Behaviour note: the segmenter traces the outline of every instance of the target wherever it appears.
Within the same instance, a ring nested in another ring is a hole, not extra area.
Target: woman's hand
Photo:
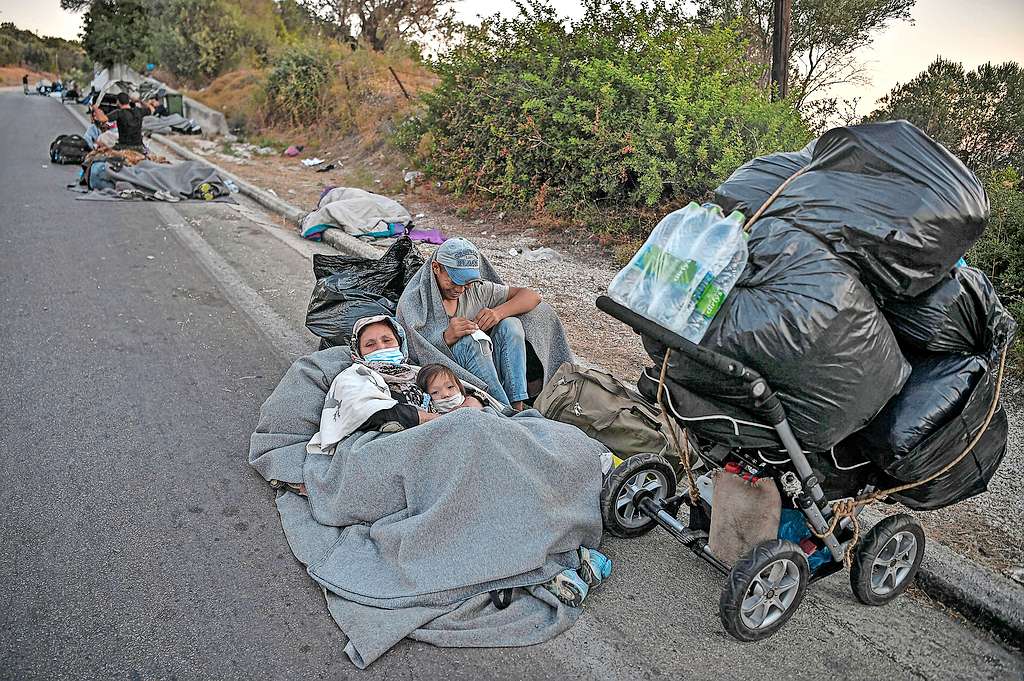
[[[463,403],[459,408],[483,408],[484,405],[476,398],[471,396],[466,396],[466,397]]]

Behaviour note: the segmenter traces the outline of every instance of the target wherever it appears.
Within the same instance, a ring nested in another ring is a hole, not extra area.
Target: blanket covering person
[[[347,187],[335,187],[321,196],[317,209],[311,212],[302,220],[301,235],[306,238],[315,237],[328,228],[338,228],[349,234],[357,236],[394,236],[403,232],[405,226],[412,222],[411,213],[395,200],[357,188]],[[402,229],[397,231],[389,225],[401,225]]]
[[[107,178],[111,183],[126,182],[144,192],[156,194],[163,193],[181,199],[200,198],[198,194],[206,186],[213,197],[225,196],[231,193],[215,169],[203,163],[194,161],[186,161],[170,165],[164,165],[146,160],[132,166],[124,166],[118,169],[111,167],[106,171]]]
[[[460,379],[483,390],[488,390],[485,382],[458,363],[442,337],[449,323],[449,318],[444,309],[441,295],[432,268],[437,254],[433,254],[410,280],[398,303],[397,316],[407,332],[411,358],[419,365],[439,363],[451,368]],[[543,366],[545,384],[563,363],[574,361],[564,330],[555,310],[544,301],[534,309],[517,317],[522,324],[527,344],[531,347]],[[501,284],[505,284],[482,252],[480,258],[480,275],[483,280]]]
[[[308,496],[281,490],[276,503],[289,546],[323,590],[332,616],[347,637],[346,652],[355,665],[363,669],[405,637],[445,647],[525,646],[545,641],[571,627],[582,611],[566,606],[540,585],[567,568],[579,568],[578,546],[597,546],[601,535],[599,500],[603,446],[572,426],[544,419],[532,409],[507,419],[487,410],[461,409],[414,428],[395,433],[357,432],[338,442],[331,455],[307,452],[306,444],[317,430],[329,385],[350,365],[350,349],[341,345],[296,360],[262,407],[249,452],[249,462],[267,481],[305,486]],[[514,587],[511,605],[499,610],[491,603],[489,591]]]

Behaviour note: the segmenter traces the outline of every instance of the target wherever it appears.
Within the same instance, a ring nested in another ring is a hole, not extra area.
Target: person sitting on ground
[[[149,102],[143,103],[137,100],[133,102],[127,93],[122,92],[117,95],[118,108],[108,115],[103,113],[98,106],[93,106],[93,115],[100,123],[115,122],[118,134],[118,141],[114,148],[119,150],[124,149],[130,149],[142,153],[146,153],[142,135],[142,121],[145,116],[152,114],[153,108]]]
[[[521,412],[530,394],[527,379],[527,341],[543,366],[546,381],[562,363],[573,360],[562,327],[550,306],[541,307],[541,295],[529,289],[505,285],[471,242],[462,238],[452,238],[445,241],[409,283],[399,302],[398,317],[409,333],[414,353],[418,361],[446,363],[461,379],[478,384],[499,402]],[[531,319],[528,330],[524,321]]]
[[[440,414],[448,413],[456,409],[468,407],[483,408],[483,401],[472,394],[472,389],[467,390],[451,369],[441,364],[429,364],[419,369],[416,382],[421,391],[430,398],[429,411]]]

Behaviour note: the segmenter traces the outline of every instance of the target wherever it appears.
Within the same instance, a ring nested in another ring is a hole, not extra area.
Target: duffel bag
[[[646,400],[639,394],[611,375],[595,369],[586,369],[567,361],[557,370],[535,401],[534,407],[547,418],[574,425],[609,448],[612,453],[623,459],[638,453],[665,453],[669,452],[668,441],[660,416],[660,409]]]
[[[51,162],[58,164],[81,164],[90,150],[88,143],[82,136],[75,134],[69,135],[60,135],[51,143],[49,154]]]

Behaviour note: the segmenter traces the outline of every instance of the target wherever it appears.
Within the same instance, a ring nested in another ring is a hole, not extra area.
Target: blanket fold
[[[443,307],[441,295],[431,268],[436,256],[432,255],[408,283],[398,303],[397,317],[406,330],[411,360],[421,366],[432,363],[440,363],[452,369],[459,378],[482,389],[487,387],[483,381],[458,364],[442,336],[450,321]],[[562,364],[575,361],[562,325],[555,310],[548,303],[542,302],[536,309],[517,317],[523,325],[527,342],[543,365],[544,383],[548,381]],[[480,272],[482,279],[501,284],[505,284],[489,261],[481,253]]]
[[[339,441],[332,456],[306,452],[306,444],[318,429],[325,396],[335,377],[350,365],[347,348],[332,348],[298,359],[263,405],[248,459],[265,479],[305,484],[308,497],[282,491],[276,501],[289,546],[314,580],[324,588],[330,612],[349,640],[345,650],[356,665],[364,668],[406,636],[440,646],[484,647],[534,644],[546,640],[571,626],[580,612],[565,606],[538,585],[565,568],[578,568],[577,547],[598,545],[601,534],[599,499],[603,446],[572,426],[544,419],[534,410],[508,419],[488,410],[462,409],[399,433],[357,432]],[[490,604],[488,591],[507,587],[516,589],[512,606],[499,611]]]

